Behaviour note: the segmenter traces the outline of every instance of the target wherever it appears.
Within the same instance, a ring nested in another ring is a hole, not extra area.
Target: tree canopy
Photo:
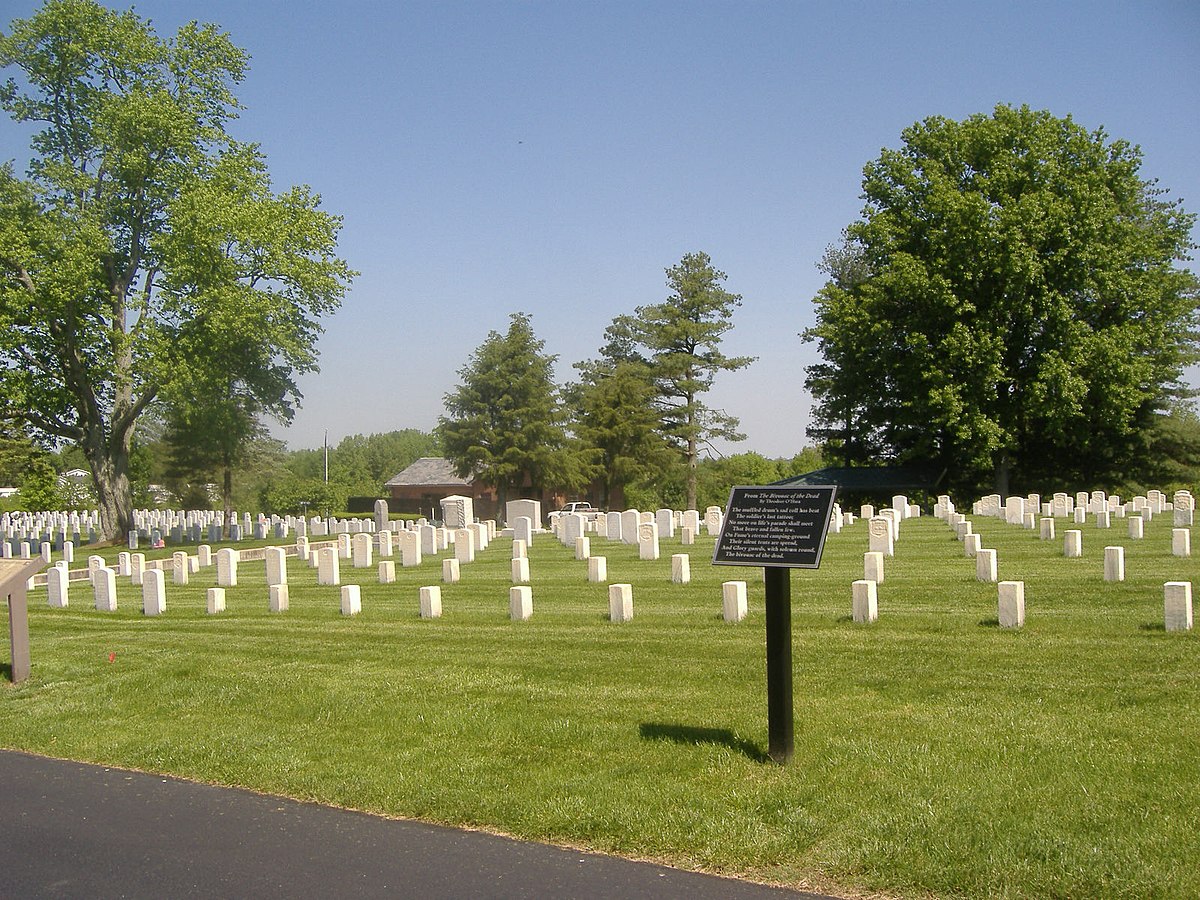
[[[571,430],[584,445],[596,451],[596,478],[599,491],[598,504],[607,510],[616,501],[626,497],[626,489],[632,484],[652,478],[661,479],[661,474],[677,464],[676,457],[662,435],[654,384],[644,363],[627,359],[602,359],[575,365],[581,372],[580,382],[566,386],[565,395],[571,414]]]
[[[116,13],[90,0],[50,0],[31,19],[14,21],[0,41],[0,66],[17,68],[23,80],[9,79],[0,90],[0,104],[15,121],[39,123],[26,179],[17,177],[10,165],[0,172],[0,417],[81,446],[96,484],[104,535],[113,540],[128,528],[132,510],[128,458],[141,414],[170,387],[202,386],[215,366],[231,364],[224,340],[235,332],[241,341],[227,376],[246,386],[270,384],[257,399],[267,410],[286,416],[299,395],[290,372],[314,369],[320,317],[336,310],[354,273],[335,255],[340,219],[321,210],[319,197],[303,186],[276,195],[258,147],[235,142],[225,129],[239,107],[233,88],[244,79],[248,56],[215,26],[190,23],[166,40],[134,12]]]
[[[808,384],[816,400],[814,433],[847,462],[932,459],[946,466],[959,487],[979,488],[989,481],[1004,494],[1012,483],[1027,489],[1116,481],[1146,459],[1146,431],[1187,392],[1182,382],[1183,367],[1197,358],[1197,280],[1185,267],[1194,217],[1139,173],[1143,156],[1137,147],[1045,112],[1003,106],[960,122],[934,116],[904,130],[900,149],[886,149],[863,169],[863,213],[823,261],[830,278],[816,297],[817,323],[804,337],[816,342],[824,361],[808,369]]]

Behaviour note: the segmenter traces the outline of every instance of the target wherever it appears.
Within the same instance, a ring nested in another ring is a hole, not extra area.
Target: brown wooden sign
[[[8,608],[11,656],[11,680],[15,683],[20,683],[29,677],[31,669],[27,603],[27,583],[34,574],[46,565],[40,557],[32,560],[0,559],[0,597],[7,598]]]

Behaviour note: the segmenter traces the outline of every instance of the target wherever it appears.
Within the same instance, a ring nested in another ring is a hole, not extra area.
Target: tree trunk
[[[1009,494],[1009,487],[1011,464],[1011,460],[1006,452],[1001,452],[996,459],[994,477],[994,486],[995,492],[1004,500]]]
[[[222,492],[225,529],[224,538],[230,541],[231,535],[229,528],[233,521],[232,478],[232,467],[227,459],[223,467],[223,481]]]
[[[686,509],[696,509],[698,453],[697,448],[697,441],[693,430],[688,439],[688,460]]]
[[[128,452],[121,447],[105,455],[103,447],[93,446],[90,442],[83,448],[88,460],[97,494],[102,540],[113,544],[125,542],[132,527],[132,494],[128,476]]]
[[[500,479],[496,486],[497,496],[497,509],[495,517],[502,524],[504,524],[503,519],[509,492],[507,479]]]

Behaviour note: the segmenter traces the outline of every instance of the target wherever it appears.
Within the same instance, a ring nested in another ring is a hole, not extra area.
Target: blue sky
[[[788,457],[805,445],[810,401],[802,381],[816,353],[797,334],[813,323],[821,254],[859,214],[861,168],[885,146],[899,146],[901,129],[931,114],[960,119],[1003,103],[1046,109],[1143,147],[1143,177],[1156,178],[1191,211],[1200,212],[1200,4],[1193,2],[419,2],[254,2],[250,0],[146,0],[135,6],[165,36],[189,19],[217,22],[253,57],[235,135],[262,143],[277,189],[309,183],[345,221],[340,251],[361,274],[321,340],[321,374],[301,380],[305,401],[290,429],[275,432],[295,449],[404,427],[431,429],[471,352],[514,311],[528,312],[562,382],[573,378],[572,363],[595,356],[611,318],[667,297],[664,270],[690,251],[704,250],[728,276],[726,288],[744,297],[723,349],[759,358],[749,369],[720,376],[708,399],[740,419],[749,440],[719,449]],[[26,134],[6,120],[0,125],[0,159],[28,160]],[[8,0],[0,20],[28,16],[39,3]]]

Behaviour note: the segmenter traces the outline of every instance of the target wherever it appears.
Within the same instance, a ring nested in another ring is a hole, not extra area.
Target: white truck
[[[550,513],[551,520],[561,515],[574,514],[579,514],[585,516],[589,521],[593,521],[605,513],[592,506],[589,502],[583,501],[569,502],[561,509]]]

